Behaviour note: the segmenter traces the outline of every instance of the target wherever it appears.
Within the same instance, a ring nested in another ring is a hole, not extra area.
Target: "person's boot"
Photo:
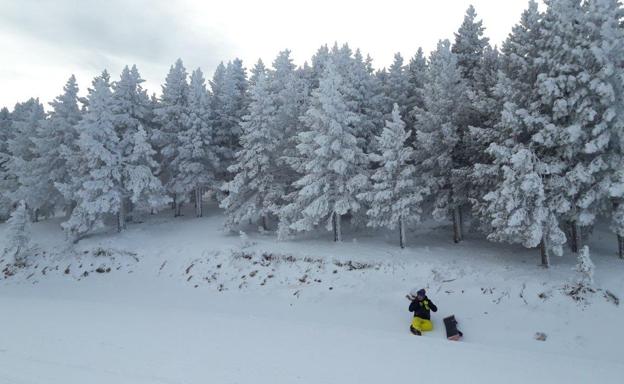
[[[412,326],[410,326],[410,330],[412,334],[419,336],[423,335],[422,334],[419,330],[416,329]]]

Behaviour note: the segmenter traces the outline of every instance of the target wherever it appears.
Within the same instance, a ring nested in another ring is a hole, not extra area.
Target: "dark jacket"
[[[430,320],[430,311],[437,312],[437,306],[429,299],[425,295],[425,298],[420,302],[417,298],[411,302],[409,307],[409,311],[414,313],[414,317],[418,317],[424,319]]]

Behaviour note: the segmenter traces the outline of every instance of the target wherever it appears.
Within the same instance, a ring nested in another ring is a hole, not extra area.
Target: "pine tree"
[[[64,208],[68,214],[71,210],[72,200],[65,199],[62,193],[56,188],[55,184],[68,182],[78,166],[73,156],[76,152],[76,144],[78,137],[77,125],[82,117],[78,99],[78,87],[75,76],[71,75],[64,88],[64,92],[51,102],[52,110],[44,124],[39,127],[39,132],[33,140],[38,154],[35,165],[37,170],[35,179],[37,180],[33,188],[38,191],[40,198],[44,203],[35,208],[39,210],[43,207],[48,206],[47,212],[41,212],[47,215],[52,214],[56,208]]]
[[[56,184],[64,194],[69,195],[76,199],[76,204],[68,220],[62,224],[72,241],[77,241],[84,235],[102,225],[105,218],[109,215],[118,215],[121,209],[122,201],[124,196],[122,188],[122,156],[119,136],[115,130],[115,118],[113,112],[113,96],[110,83],[110,75],[105,71],[94,79],[88,95],[88,106],[83,118],[78,124],[79,138],[77,142],[79,159],[82,166],[80,170],[73,175],[71,182]]]
[[[388,113],[390,116],[394,103],[400,106],[400,116],[406,116],[409,110],[410,82],[408,69],[405,65],[404,67],[403,58],[400,53],[396,53],[392,64],[389,68],[384,86],[385,90],[385,95],[389,104],[388,108]]]
[[[463,118],[470,104],[466,96],[466,87],[457,63],[457,57],[451,52],[449,40],[439,41],[436,51],[431,52],[425,85],[424,100],[424,109],[416,110],[416,148],[418,155],[419,172],[428,183],[433,199],[433,216],[438,219],[444,219],[450,216],[453,221],[454,241],[459,242],[462,238],[461,218],[460,209],[465,200],[465,179],[463,178],[464,156],[461,138]]]
[[[612,221],[612,227],[618,238],[618,249],[620,258],[624,258],[624,220],[622,203],[624,202],[624,152],[624,109],[620,106],[624,105],[624,66],[621,61],[624,54],[624,30],[620,22],[624,16],[624,10],[618,0],[591,0],[586,2],[587,25],[589,29],[591,55],[586,56],[591,60],[588,66],[597,71],[595,80],[590,83],[592,91],[597,95],[592,99],[596,102],[594,124],[590,141],[586,146],[586,150],[602,152],[601,156],[607,164],[607,170],[596,176],[598,184],[606,190],[599,193],[598,200],[605,194],[610,201],[606,201],[602,204],[602,209],[610,213]],[[610,141],[604,149],[606,137]]]
[[[420,185],[416,173],[416,168],[412,163],[415,157],[414,151],[407,142],[411,132],[405,130],[405,124],[400,117],[400,109],[396,103],[393,108],[392,121],[386,121],[386,127],[376,141],[379,145],[378,152],[370,155],[371,161],[380,165],[371,178],[373,183],[371,191],[361,194],[360,198],[369,202],[371,208],[366,212],[369,218],[368,225],[372,227],[384,227],[393,230],[398,226],[400,245],[403,249],[406,243],[405,234],[407,225],[418,222],[422,213],[421,204],[428,190]]]
[[[241,134],[240,124],[243,116],[247,114],[248,98],[247,90],[248,86],[245,69],[240,59],[236,59],[225,66],[222,62],[217,68],[212,81],[210,82],[213,96],[211,108],[212,116],[212,125],[214,130],[215,140],[215,144],[219,149],[221,163],[225,169],[233,163],[236,151],[239,149],[239,138]],[[226,174],[221,176],[226,179]]]
[[[273,71],[268,72],[269,89],[275,110],[274,123],[276,130],[275,134],[276,142],[275,154],[277,167],[272,171],[276,190],[280,189],[284,195],[292,192],[292,185],[300,176],[290,165],[298,160],[297,143],[297,135],[305,129],[304,125],[300,118],[304,115],[309,105],[309,84],[307,79],[302,76],[306,73],[298,74],[290,56],[290,51],[286,50],[279,53],[273,64]],[[275,201],[275,212],[285,204],[283,197]]]
[[[281,235],[285,235],[283,223],[288,223],[291,230],[306,231],[323,222],[334,231],[334,241],[342,241],[341,220],[343,215],[356,213],[360,208],[360,204],[356,197],[361,192],[366,183],[366,177],[363,173],[367,163],[366,156],[359,146],[354,131],[354,123],[359,122],[359,116],[350,110],[341,92],[344,80],[332,59],[325,64],[325,72],[320,81],[319,88],[313,92],[312,104],[302,119],[309,129],[298,134],[299,142],[297,148],[303,160],[302,169],[304,176],[295,182],[296,191],[293,201],[282,210],[282,215],[293,220],[288,219],[282,222]]]
[[[175,203],[175,216],[180,216],[182,204],[188,201],[190,192],[196,187],[195,178],[200,171],[194,160],[202,155],[193,150],[202,148],[200,133],[195,131],[191,132],[189,124],[189,89],[186,70],[180,58],[171,68],[162,87],[163,91],[158,108],[155,111],[160,127],[159,138],[164,141],[160,151],[163,166],[162,175],[165,186]]]
[[[24,201],[20,201],[8,220],[8,225],[3,253],[3,257],[9,257],[13,258],[15,266],[20,267],[26,266],[27,262],[32,250],[30,243],[30,218]]]
[[[162,208],[156,202],[169,201],[161,187],[155,187],[161,183],[155,175],[160,174],[159,166],[155,160],[156,155],[147,136],[147,127],[152,123],[151,102],[141,84],[145,81],[141,77],[137,68],[133,66],[130,70],[127,66],[123,71],[119,80],[113,84],[113,105],[112,109],[116,134],[119,140],[120,154],[123,163],[122,184],[121,189],[124,195],[118,216],[118,230],[125,230],[127,218],[131,218],[130,214],[140,207],[144,210],[149,210]],[[146,193],[154,193],[138,201],[139,197]],[[144,186],[144,190],[140,191],[136,190],[138,185]],[[140,168],[141,172],[136,173],[129,170]],[[140,155],[136,154],[139,149],[144,152]],[[133,185],[134,190],[128,186]],[[150,172],[145,171],[150,168]]]
[[[478,20],[474,7],[470,6],[467,11],[463,22],[455,36],[452,52],[457,55],[457,64],[465,84],[469,105],[465,111],[460,123],[459,138],[461,151],[458,151],[456,176],[465,181],[461,194],[463,201],[459,208],[462,215],[463,206],[470,202],[474,211],[480,212],[479,199],[497,182],[493,175],[483,171],[485,165],[491,164],[492,160],[485,150],[491,143],[496,141],[498,131],[494,128],[500,115],[500,105],[494,93],[494,87],[497,81],[498,64],[498,51],[490,47],[488,38],[484,37],[484,29],[482,21]]]
[[[490,164],[476,164],[474,177],[490,178],[498,182],[489,186],[489,192],[484,194],[484,199],[474,204],[476,213],[487,228],[488,238],[492,240],[519,243],[526,247],[539,247],[543,266],[548,267],[550,263],[550,253],[561,255],[566,238],[559,226],[558,215],[555,202],[551,197],[546,185],[543,158],[532,138],[538,131],[529,112],[534,102],[540,98],[535,86],[538,74],[547,70],[540,56],[539,42],[542,38],[542,16],[535,1],[531,1],[526,11],[522,13],[521,21],[513,28],[512,33],[502,46],[501,74],[495,91],[504,103],[500,119],[496,126],[499,134],[486,152],[493,158]]]
[[[455,41],[452,48],[452,52],[457,55],[457,65],[461,72],[462,76],[466,81],[469,87],[477,83],[478,79],[478,74],[481,70],[482,60],[484,50],[489,44],[489,39],[484,36],[484,29],[482,21],[477,21],[477,16],[475,8],[471,5],[467,10],[463,22],[455,36]]]
[[[536,131],[532,138],[537,153],[544,165],[544,178],[547,193],[560,220],[568,223],[572,250],[577,253],[581,247],[583,228],[592,226],[607,192],[603,182],[608,171],[608,149],[612,128],[622,124],[614,118],[614,92],[605,63],[593,55],[592,46],[600,46],[603,38],[590,39],[591,29],[587,20],[588,15],[580,0],[554,0],[549,2],[542,25],[542,37],[539,41],[540,58],[545,64],[546,70],[537,77],[536,87],[539,97],[531,106],[531,119]]]
[[[496,188],[484,196],[484,200],[487,204],[485,212],[492,228],[487,239],[494,241],[513,243],[519,243],[528,248],[538,247],[544,237],[544,226],[549,214],[544,189],[539,171],[539,161],[531,150],[520,145],[510,148],[493,144],[488,151],[495,153],[496,165],[501,168],[502,178]]]
[[[513,27],[512,32],[503,45],[502,50],[503,55],[500,60],[500,75],[494,90],[502,105],[500,116],[494,130],[497,134],[492,136],[487,135],[485,131],[483,136],[487,138],[482,144],[487,147],[483,154],[490,157],[489,161],[475,164],[471,177],[474,181],[480,179],[487,182],[482,183],[472,201],[474,215],[479,219],[483,231],[488,234],[494,231],[501,231],[500,222],[495,229],[491,227],[491,216],[493,212],[489,204],[497,204],[495,200],[489,200],[481,198],[491,192],[498,196],[505,196],[496,190],[503,187],[504,172],[502,167],[515,168],[510,163],[511,155],[519,151],[532,151],[528,141],[531,135],[523,121],[523,116],[527,115],[526,111],[532,99],[531,94],[535,94],[533,88],[539,69],[537,62],[538,52],[536,43],[539,37],[541,15],[535,2],[531,1],[527,10],[523,12],[520,23]],[[523,157],[527,159],[534,159],[535,153]],[[524,231],[516,227],[515,231]],[[478,132],[473,127],[473,134]],[[521,238],[513,241],[523,241]],[[509,189],[509,185],[503,188]]]
[[[204,75],[198,67],[191,75],[190,79],[188,107],[188,123],[189,133],[183,136],[182,148],[189,148],[182,153],[188,154],[186,164],[180,169],[188,175],[188,185],[193,187],[195,191],[195,199],[196,213],[198,217],[203,215],[202,200],[203,191],[207,188],[217,190],[217,179],[219,168],[218,152],[214,143],[214,135],[210,120],[210,95],[206,89]]]
[[[43,124],[45,117],[43,105],[36,99],[31,98],[25,103],[17,103],[11,115],[13,136],[8,140],[8,150],[10,157],[6,163],[9,174],[15,179],[14,190],[4,192],[13,203],[24,199],[28,211],[34,213],[39,209],[48,210],[45,198],[38,190],[39,183],[41,175],[38,171],[38,164],[37,160],[40,155],[37,151],[35,141],[40,131],[39,127]]]
[[[408,95],[406,108],[407,112],[404,116],[404,119],[408,128],[413,127],[415,122],[414,115],[414,109],[422,109],[424,105],[424,97],[423,93],[427,67],[427,61],[424,55],[422,48],[419,48],[414,56],[410,61],[407,70],[407,74],[409,83],[408,90]],[[411,138],[415,140],[415,136]]]
[[[10,216],[12,204],[12,200],[9,195],[16,189],[14,174],[13,176],[8,168],[8,162],[11,156],[8,144],[13,135],[12,128],[11,114],[7,108],[2,108],[0,111],[0,221],[4,221]]]
[[[252,222],[262,219],[263,226],[266,230],[268,216],[277,210],[277,201],[282,197],[284,192],[280,185],[275,181],[276,173],[280,171],[277,162],[279,156],[277,152],[281,131],[275,123],[275,106],[269,87],[269,80],[265,69],[260,60],[254,69],[253,74],[255,84],[251,91],[251,103],[249,109],[249,114],[244,117],[241,124],[243,132],[241,139],[242,149],[236,153],[236,161],[228,170],[235,175],[232,181],[226,183],[223,188],[229,194],[222,200],[221,205],[226,211],[226,227],[233,229],[247,221]]]

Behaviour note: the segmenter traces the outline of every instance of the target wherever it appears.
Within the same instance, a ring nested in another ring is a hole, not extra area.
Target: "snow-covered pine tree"
[[[479,117],[472,122],[480,125],[472,125],[468,128],[466,144],[469,157],[469,162],[472,166],[469,177],[470,185],[469,189],[472,212],[478,212],[481,198],[497,183],[496,172],[482,172],[485,168],[491,170],[494,160],[487,150],[491,143],[500,142],[500,117],[503,106],[503,97],[496,92],[500,65],[500,56],[498,50],[487,45],[484,49],[479,71],[475,73],[477,84],[469,94],[472,106],[476,111],[475,116]]]
[[[109,215],[118,215],[123,198],[122,183],[122,157],[119,138],[115,129],[115,119],[113,113],[113,96],[110,83],[110,75],[105,71],[94,79],[87,98],[88,106],[82,120],[78,124],[79,137],[77,142],[78,154],[82,167],[72,177],[71,182],[60,183],[56,185],[64,194],[76,199],[76,204],[68,220],[62,224],[70,239],[75,242],[94,229],[103,224],[103,220]]]
[[[368,225],[372,227],[383,227],[393,230],[399,227],[399,243],[401,248],[405,248],[406,240],[405,232],[408,225],[419,222],[422,211],[421,206],[424,196],[428,194],[428,190],[420,185],[413,162],[415,156],[414,149],[407,143],[412,131],[405,131],[405,124],[400,117],[400,109],[396,103],[393,108],[391,121],[386,121],[386,126],[376,141],[378,145],[378,152],[370,155],[371,162],[376,163],[379,167],[372,176],[372,187],[370,191],[360,194],[360,198],[370,203],[370,209],[366,212],[369,218]]]
[[[597,79],[592,82],[591,90],[597,94],[595,112],[596,110],[595,126],[592,132],[593,140],[588,144],[586,149],[594,150],[602,147],[607,136],[610,142],[602,155],[608,166],[608,171],[598,176],[598,181],[601,186],[605,185],[605,177],[608,198],[612,201],[604,201],[602,205],[612,219],[612,227],[618,238],[618,252],[620,258],[624,258],[624,117],[624,67],[621,60],[624,55],[624,32],[621,21],[624,17],[624,10],[620,2],[616,0],[590,0],[585,3],[591,44],[590,66],[597,70]]]
[[[11,115],[7,107],[0,108],[0,222],[8,219],[12,210],[12,200],[9,195],[16,189],[15,178],[9,171],[8,166],[8,162],[10,158],[8,143],[13,136],[12,127]]]
[[[39,132],[33,140],[39,155],[36,160],[36,185],[32,188],[37,190],[41,200],[46,202],[31,208],[39,210],[43,207],[49,207],[45,212],[39,212],[47,216],[54,213],[54,209],[63,208],[68,216],[72,210],[73,200],[67,198],[55,187],[56,183],[67,183],[78,166],[74,155],[77,149],[76,144],[78,137],[77,124],[82,119],[82,114],[78,99],[78,87],[76,79],[73,74],[66,83],[63,94],[56,97],[50,104],[52,108],[44,124],[39,127]]]
[[[466,12],[464,19],[461,26],[455,34],[455,41],[452,47],[452,52],[457,55],[457,65],[463,77],[466,81],[468,88],[476,85],[478,81],[478,74],[481,70],[482,64],[483,53],[485,49],[489,44],[489,39],[484,36],[484,28],[481,20],[477,20],[477,14],[474,7],[470,5]]]
[[[37,208],[47,208],[44,196],[39,193],[38,186],[38,168],[37,159],[39,155],[34,141],[45,118],[44,106],[36,99],[32,98],[27,101],[16,105],[11,115],[13,136],[8,140],[8,150],[10,157],[6,164],[9,174],[15,178],[14,191],[4,191],[13,203],[24,199],[28,211],[34,214]]]
[[[195,188],[194,178],[201,170],[192,168],[193,158],[200,154],[193,152],[194,147],[201,148],[202,144],[199,132],[191,132],[189,127],[188,106],[189,87],[187,81],[187,73],[182,61],[178,59],[175,64],[171,66],[162,89],[162,94],[159,105],[155,111],[160,128],[159,138],[163,141],[160,152],[163,161],[161,173],[165,186],[175,203],[174,215],[178,217],[181,213],[181,206],[188,201],[190,192]],[[195,174],[189,176],[189,171]],[[191,168],[182,169],[190,165]]]
[[[189,133],[182,137],[181,154],[185,147],[191,149],[186,164],[179,170],[188,175],[189,185],[194,185],[196,214],[199,217],[203,215],[202,197],[205,189],[216,190],[219,167],[218,151],[215,146],[213,131],[210,122],[210,95],[206,88],[205,81],[202,71],[198,68],[191,74],[189,87],[188,114],[189,121],[188,125]]]
[[[403,118],[408,128],[413,128],[415,123],[414,116],[414,110],[423,108],[424,103],[423,96],[425,79],[427,67],[427,61],[424,55],[422,48],[419,48],[408,64],[407,73],[409,83],[408,90],[407,113]],[[415,134],[411,139],[413,141],[415,138]]]
[[[521,244],[526,247],[539,247],[543,266],[549,267],[551,253],[561,254],[565,236],[558,226],[557,215],[543,182],[543,165],[531,139],[536,132],[528,110],[533,102],[539,96],[534,87],[539,73],[543,71],[543,63],[539,58],[538,42],[541,38],[541,15],[536,2],[532,1],[523,13],[521,19],[503,45],[499,80],[495,91],[504,104],[499,122],[496,126],[499,133],[486,152],[493,158],[489,164],[476,164],[474,176],[483,175],[498,182],[490,185],[483,199],[475,202],[474,211],[479,218],[490,240]]]
[[[250,94],[250,103],[252,102],[252,98],[251,95],[252,89],[256,84],[259,76],[262,77],[266,75],[268,70],[261,59],[260,58],[252,69],[250,74],[248,87]]]
[[[462,235],[460,208],[465,201],[463,180],[456,176],[457,171],[465,167],[460,135],[465,114],[469,106],[466,87],[457,63],[457,57],[451,52],[449,40],[438,42],[437,49],[430,55],[424,91],[424,108],[415,110],[417,132],[416,137],[417,164],[423,180],[427,180],[433,199],[433,216],[438,219],[452,218],[455,242],[461,241]]]
[[[156,187],[161,183],[155,175],[159,173],[158,164],[154,161],[155,155],[148,139],[145,127],[151,124],[151,102],[141,84],[145,81],[141,77],[137,68],[133,66],[132,68],[125,67],[119,80],[112,85],[113,91],[113,105],[112,109],[116,134],[119,140],[120,154],[122,161],[122,184],[121,189],[124,195],[118,216],[118,230],[125,230],[127,218],[137,207],[144,211],[162,208],[161,202],[169,201],[163,188]],[[140,192],[139,186],[144,187]],[[150,172],[145,171],[150,168]]]
[[[281,191],[282,196],[273,202],[273,214],[278,215],[279,209],[285,205],[286,196],[294,190],[292,184],[302,176],[291,165],[299,161],[299,157],[296,147],[298,133],[306,129],[300,118],[304,115],[309,105],[309,79],[304,76],[312,74],[304,71],[297,72],[290,56],[290,51],[286,50],[279,53],[273,64],[273,71],[268,72],[269,92],[275,109],[274,124],[276,129],[275,133],[276,143],[275,153],[276,157],[276,168],[272,171],[273,175],[274,188]]]
[[[513,169],[509,162],[513,153],[524,150],[531,151],[527,141],[530,136],[522,122],[522,111],[528,108],[530,94],[535,93],[533,87],[538,71],[535,61],[538,53],[536,43],[539,36],[541,15],[536,2],[531,1],[528,8],[523,12],[520,23],[513,27],[512,32],[504,43],[502,49],[503,54],[500,61],[500,74],[494,91],[503,106],[501,110],[501,117],[495,127],[497,133],[487,145],[491,147],[485,154],[491,156],[491,161],[475,164],[471,177],[475,179],[482,178],[493,182],[483,184],[478,196],[472,195],[473,213],[479,220],[483,231],[487,234],[497,231],[501,231],[501,223],[497,224],[496,228],[491,228],[491,215],[496,212],[488,205],[497,203],[493,200],[483,199],[488,193],[493,192],[498,188],[503,188],[502,182],[505,177],[503,167],[508,166]],[[495,192],[496,196],[504,196],[498,192]],[[518,238],[514,241],[524,241]],[[521,114],[516,114],[519,109]],[[528,155],[528,159],[534,158]]]
[[[248,101],[246,71],[240,59],[228,62],[227,67],[222,63],[217,67],[213,79],[210,83],[213,95],[211,104],[212,124],[214,130],[215,144],[220,149],[220,162],[224,170],[233,163],[236,152],[239,148],[239,138],[241,134],[240,124],[243,116],[247,114]],[[224,181],[229,177],[226,173],[220,176]]]
[[[226,227],[232,230],[247,222],[256,222],[262,218],[262,225],[266,230],[268,217],[277,210],[277,201],[283,196],[284,192],[281,184],[275,182],[276,172],[280,172],[277,162],[279,155],[278,148],[281,132],[280,127],[275,124],[275,104],[273,99],[274,95],[270,94],[268,75],[260,60],[252,72],[256,83],[251,90],[251,102],[248,115],[244,116],[241,124],[243,133],[240,139],[242,147],[236,154],[236,161],[228,170],[235,175],[232,181],[225,183],[223,189],[228,195],[220,202],[226,213]]]
[[[154,171],[158,169],[159,165],[155,160],[156,152],[153,148],[150,142],[146,130],[140,124],[132,134],[132,143],[131,152],[123,158],[123,185],[125,188],[124,194],[129,197],[129,201],[135,209],[145,212],[152,212],[166,206],[171,200],[166,191],[159,178],[155,176]]]
[[[407,116],[409,110],[410,82],[408,67],[405,66],[403,58],[399,52],[394,55],[394,60],[388,70],[384,85],[385,97],[389,105],[386,106],[388,113],[387,117],[392,118],[392,113],[393,105],[396,104],[400,107],[400,116]]]
[[[384,115],[384,93],[383,84],[374,75],[374,70],[372,66],[372,60],[369,55],[365,60],[358,48],[352,58],[348,58],[349,64],[343,77],[345,79],[342,92],[349,107],[359,117],[359,122],[354,124],[355,130],[354,132],[361,148],[366,153],[372,152],[374,145],[374,139],[380,134],[384,124],[384,117],[389,115]],[[342,51],[349,52],[347,45]],[[391,106],[387,110],[390,114]]]
[[[538,76],[536,86],[539,96],[531,106],[531,119],[537,131],[532,138],[536,152],[544,165],[544,177],[547,194],[562,221],[569,223],[572,252],[578,252],[582,245],[581,229],[592,226],[599,211],[607,196],[606,181],[608,177],[609,146],[613,130],[621,125],[621,118],[615,118],[617,110],[613,79],[608,69],[608,63],[601,59],[602,54],[593,48],[603,45],[603,39],[599,33],[593,35],[585,5],[579,0],[553,0],[548,2],[548,7],[543,22],[542,37],[539,41],[540,57],[547,69]],[[621,65],[621,58],[616,65]]]
[[[363,191],[367,178],[364,173],[368,159],[362,150],[354,133],[354,123],[359,122],[359,116],[348,108],[342,92],[344,79],[339,73],[336,65],[332,59],[325,63],[325,71],[317,90],[313,91],[313,97],[311,106],[302,118],[308,130],[300,133],[297,148],[303,160],[301,169],[304,176],[295,182],[296,191],[293,201],[282,209],[281,214],[288,218],[289,228],[298,231],[307,231],[324,222],[329,229],[333,229],[335,241],[342,241],[341,220],[343,215],[356,213],[360,208],[360,204],[356,196]],[[281,237],[285,234],[283,225],[280,232]]]
[[[21,267],[26,266],[32,249],[30,242],[31,233],[30,232],[30,217],[24,201],[20,201],[8,220],[5,242],[3,253],[3,257],[8,257],[13,258],[15,267]]]
[[[490,47],[488,38],[484,36],[484,29],[482,21],[477,19],[477,15],[474,7],[470,6],[467,11],[462,24],[455,36],[452,52],[456,54],[459,68],[465,83],[467,95],[470,103],[464,114],[459,131],[459,146],[462,150],[457,153],[457,164],[461,166],[456,171],[455,177],[459,180],[464,180],[462,195],[464,200],[460,207],[460,216],[463,206],[470,202],[474,209],[475,204],[495,182],[491,175],[484,173],[479,169],[475,172],[475,164],[487,164],[492,161],[485,150],[491,142],[495,141],[497,132],[494,128],[500,114],[500,107],[493,92],[493,88],[496,84],[498,67],[498,51]]]
[[[543,238],[544,225],[549,215],[549,211],[546,205],[546,199],[539,169],[539,161],[531,150],[523,147],[522,143],[511,148],[492,144],[489,149],[496,161],[495,165],[501,168],[501,179],[496,187],[483,198],[486,203],[485,214],[491,227],[488,239],[494,241],[513,243],[519,243],[528,248],[538,247]]]

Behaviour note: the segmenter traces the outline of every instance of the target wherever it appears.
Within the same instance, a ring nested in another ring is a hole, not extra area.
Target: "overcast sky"
[[[204,1],[192,0],[0,0],[0,105],[12,108],[15,103],[36,95],[46,104],[55,97],[71,74],[76,74],[83,95],[94,76],[106,68],[116,80],[124,64],[137,64],[150,92],[159,92],[169,66],[180,56],[189,70],[200,66],[209,78],[218,62],[240,57],[249,69],[260,57],[268,65],[281,49],[290,49],[297,64],[307,61],[321,45],[348,42],[353,49],[358,48],[372,56],[376,67],[389,66],[396,51],[410,58],[421,45],[428,53],[440,39],[452,37],[462,21],[466,8],[473,3],[486,28],[486,34],[494,44],[500,45],[527,6],[528,0],[388,0],[378,1],[356,0],[316,0],[312,1],[278,0],[243,1],[239,0]]]

